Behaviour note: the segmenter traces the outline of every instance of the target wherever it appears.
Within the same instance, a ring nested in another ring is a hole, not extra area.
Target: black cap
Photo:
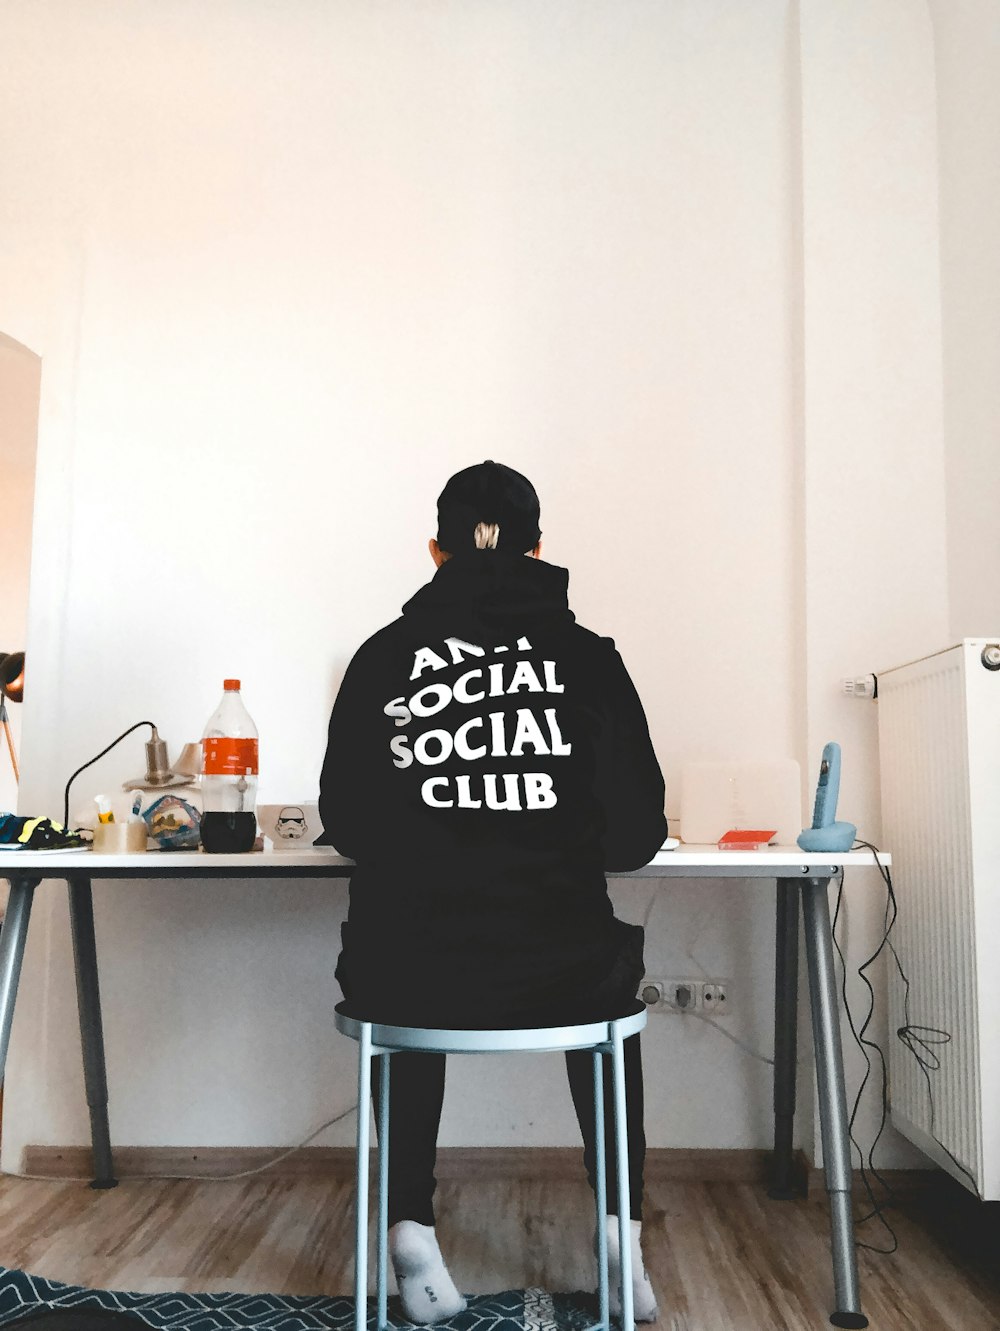
[[[480,522],[498,524],[499,532],[496,549],[508,553],[525,554],[536,546],[541,535],[539,524],[540,508],[537,494],[531,483],[520,473],[491,459],[459,471],[449,479],[438,499],[438,543],[441,549],[453,555],[475,549],[474,531]]]

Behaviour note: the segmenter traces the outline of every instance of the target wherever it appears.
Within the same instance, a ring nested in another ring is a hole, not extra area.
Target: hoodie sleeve
[[[365,718],[371,705],[371,688],[366,686],[364,669],[358,652],[349,663],[333,706],[328,729],[328,742],[320,777],[319,810],[324,832],[324,841],[333,845],[340,854],[359,861],[373,833],[372,822],[377,803],[372,797],[373,736],[365,731]]]
[[[664,811],[665,789],[663,777],[653,748],[643,707],[621,656],[609,638],[610,654],[603,676],[604,722],[596,745],[595,793],[605,812],[605,872],[625,872],[648,864],[667,836],[667,825]]]

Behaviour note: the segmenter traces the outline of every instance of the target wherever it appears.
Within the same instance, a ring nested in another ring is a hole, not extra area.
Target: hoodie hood
[[[568,606],[567,593],[569,573],[567,569],[521,553],[514,554],[488,549],[467,551],[453,555],[442,563],[431,580],[402,606],[403,615],[414,620],[418,617],[445,621],[445,632],[466,634],[471,641],[502,642],[522,626],[539,621],[573,623],[576,617]]]

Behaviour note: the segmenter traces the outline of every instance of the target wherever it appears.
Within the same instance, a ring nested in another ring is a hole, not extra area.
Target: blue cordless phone
[[[823,749],[814,807],[812,827],[803,831],[797,839],[797,843],[802,850],[818,852],[850,850],[856,837],[856,825],[836,821],[836,811],[840,784],[841,752],[839,744],[830,741]]]

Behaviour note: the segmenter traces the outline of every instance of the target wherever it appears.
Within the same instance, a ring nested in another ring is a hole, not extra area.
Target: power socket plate
[[[725,1016],[729,1011],[729,980],[719,980],[705,981],[703,987],[703,1008],[705,1013],[717,1016]]]
[[[682,1014],[686,1011],[700,1011],[702,1007],[703,982],[695,979],[681,979],[652,976],[645,976],[636,995],[646,1003],[648,1012],[656,1012]],[[679,991],[687,990],[690,1000],[685,1003],[679,1000]]]
[[[636,996],[646,1004],[649,1013],[669,1013],[682,1015],[687,1011],[701,1012],[714,1016],[726,1016],[730,1010],[730,982],[726,979],[681,979],[672,977],[644,976]],[[686,1003],[679,1001],[679,991],[687,989],[690,1000]]]

